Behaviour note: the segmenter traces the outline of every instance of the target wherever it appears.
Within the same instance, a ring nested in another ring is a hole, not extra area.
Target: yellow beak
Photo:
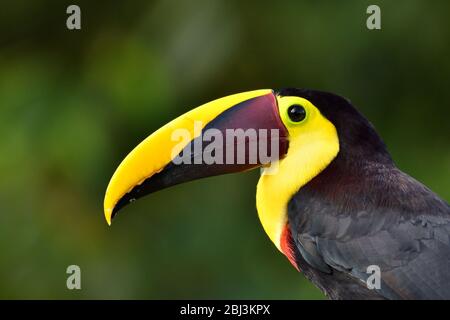
[[[260,166],[260,163],[256,164],[228,165],[183,165],[177,166],[173,165],[174,158],[196,138],[201,135],[204,127],[213,123],[221,130],[231,127],[239,127],[252,125],[261,127],[282,129],[283,133],[280,141],[285,141],[285,129],[279,117],[275,94],[269,89],[264,89],[231,95],[205,104],[192,110],[170,122],[149,136],[130,152],[117,168],[111,179],[107,188],[104,200],[104,213],[107,223],[110,225],[115,213],[124,206],[138,198],[169,186],[203,177],[246,170]],[[178,135],[179,129],[189,135],[189,139],[180,140]],[[240,106],[236,112],[225,112],[235,106]],[[288,149],[284,143],[281,148]]]

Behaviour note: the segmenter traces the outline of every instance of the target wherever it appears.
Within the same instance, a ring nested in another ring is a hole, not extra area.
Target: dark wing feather
[[[382,296],[391,299],[450,299],[450,209],[449,205],[420,183],[394,167],[371,165],[366,167],[365,174],[357,177],[322,175],[305,186],[292,198],[288,206],[289,220],[293,240],[303,259],[311,266],[324,275],[331,272],[349,274],[356,282],[367,281],[367,266],[378,265],[381,271],[381,289],[376,291]]]

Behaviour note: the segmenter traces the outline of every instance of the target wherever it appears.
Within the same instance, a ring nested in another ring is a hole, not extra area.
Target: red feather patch
[[[283,229],[280,241],[280,246],[283,253],[288,259],[293,266],[300,272],[300,270],[298,266],[297,265],[294,252],[292,245],[291,230],[290,232],[289,224],[286,224],[284,229]]]

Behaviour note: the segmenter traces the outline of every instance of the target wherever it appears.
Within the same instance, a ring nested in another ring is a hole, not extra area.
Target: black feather
[[[385,298],[390,299],[450,299],[450,206],[422,184],[396,168],[383,142],[369,122],[345,99],[332,94],[309,90],[283,89],[278,94],[301,96],[311,101],[337,128],[341,151],[326,169],[299,190],[290,201],[288,211],[292,240],[297,249],[296,254],[299,266],[311,280],[332,298],[339,299]],[[381,289],[371,290],[364,284],[368,276],[367,269],[372,264],[381,268]]]

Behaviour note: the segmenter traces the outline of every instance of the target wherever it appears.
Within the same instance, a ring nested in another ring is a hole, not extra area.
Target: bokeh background
[[[330,91],[346,96],[371,120],[385,140],[398,166],[430,187],[448,201],[450,197],[450,26],[448,1],[278,1],[268,2],[168,0],[150,1],[56,1],[10,1],[2,3],[0,11],[0,298],[129,299],[152,298],[191,298],[320,299],[324,296],[296,272],[270,242],[260,226],[255,207],[255,188],[259,172],[254,172],[211,178],[174,187],[149,196],[126,208],[110,228],[105,224],[102,209],[104,191],[115,168],[134,146],[157,128],[193,107],[228,94],[260,88],[307,87]],[[82,31],[69,31],[66,27],[66,9],[69,4],[79,4],[82,12]],[[382,12],[382,31],[369,31],[366,27],[366,9],[369,4],[379,4]],[[66,289],[66,267],[72,264],[81,266],[82,291]]]

